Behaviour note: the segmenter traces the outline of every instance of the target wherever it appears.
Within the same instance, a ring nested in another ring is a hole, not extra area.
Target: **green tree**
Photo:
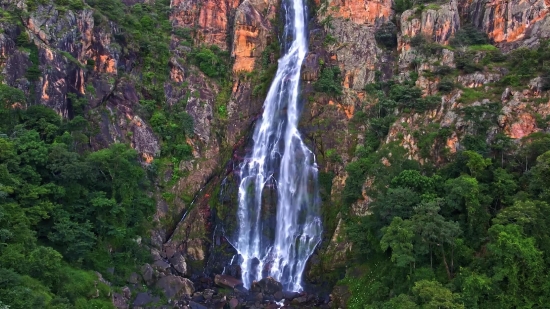
[[[395,263],[399,267],[403,267],[408,266],[412,268],[412,265],[415,261],[413,249],[414,228],[412,222],[408,220],[404,220],[399,217],[394,217],[390,225],[387,227],[382,228],[383,237],[380,242],[382,250],[385,251],[389,248],[391,248],[391,261]]]
[[[411,220],[414,226],[415,232],[419,237],[418,243],[421,244],[420,249],[427,247],[430,257],[430,267],[433,263],[432,258],[432,252],[436,250],[440,251],[440,257],[442,258],[447,274],[449,281],[454,277],[454,248],[457,237],[462,233],[458,223],[446,220],[443,216],[439,214],[440,206],[443,202],[442,200],[433,200],[435,201],[424,202],[415,208],[415,214]],[[447,259],[447,255],[450,255],[450,263]]]
[[[415,283],[415,284],[412,290],[417,299],[417,302],[421,304],[420,308],[431,309],[461,309],[465,308],[463,303],[460,300],[460,294],[454,293],[448,289],[442,286],[442,284],[436,281],[421,280]]]
[[[537,249],[534,238],[530,237],[525,237],[521,227],[515,224],[495,224],[489,230],[491,241],[486,247],[491,255],[488,262],[491,267],[491,276],[495,286],[499,290],[493,292],[493,296],[499,307],[513,307],[518,308],[525,307],[529,307],[533,305],[533,300],[542,292],[541,289],[549,276],[543,271],[545,267],[543,259],[543,253]]]
[[[550,150],[540,155],[536,160],[536,165],[529,171],[528,175],[530,180],[529,184],[529,188],[532,193],[536,196],[550,203],[550,189],[548,185],[550,181]]]
[[[467,162],[467,166],[470,170],[471,175],[475,178],[479,177],[484,170],[489,166],[491,165],[491,160],[487,158],[488,159],[484,159],[481,155],[476,152],[467,150],[469,151],[464,151],[463,154],[468,158]]]
[[[384,303],[381,307],[381,309],[414,309],[418,308],[417,304],[414,302],[410,296],[404,294],[400,294],[399,296],[391,298],[390,300]]]
[[[4,84],[0,84],[0,133],[10,133],[14,126],[17,122],[18,118],[19,110],[20,109],[26,106],[26,97],[22,91]]]

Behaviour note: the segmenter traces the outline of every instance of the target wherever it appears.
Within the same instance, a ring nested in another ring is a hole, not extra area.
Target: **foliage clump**
[[[326,66],[322,68],[319,78],[314,85],[314,89],[319,92],[325,93],[331,95],[337,96],[342,94],[342,88],[343,90],[341,79],[341,69],[337,66],[332,66],[330,67]]]
[[[543,213],[550,211],[550,196],[546,188],[550,158],[550,135],[546,133],[534,133],[515,144],[502,133],[487,141],[487,133],[495,122],[500,107],[495,103],[464,107],[462,112],[465,120],[473,124],[470,131],[461,141],[462,148],[455,155],[447,155],[447,163],[435,168],[428,164],[421,165],[407,158],[407,151],[394,144],[369,143],[369,136],[373,134],[372,120],[392,114],[385,100],[402,104],[406,101],[417,100],[419,95],[409,85],[389,84],[375,84],[366,89],[372,94],[379,90],[378,106],[373,106],[380,114],[357,114],[352,123],[361,124],[365,129],[365,144],[357,147],[358,160],[347,164],[348,175],[342,198],[344,205],[350,207],[366,195],[371,199],[368,205],[368,215],[361,217],[345,215],[347,236],[353,244],[354,261],[361,275],[355,276],[352,271],[339,283],[349,286],[351,293],[348,308],[492,308],[525,307],[548,300],[547,275],[542,274],[550,265],[547,258],[550,251],[549,221]],[[417,136],[420,148],[431,149],[435,139],[447,140],[450,130],[441,129],[427,132],[427,143],[422,144],[423,135]]]
[[[28,103],[22,91],[0,84],[0,297],[2,304],[14,308],[86,308],[90,305],[100,308],[111,308],[110,288],[98,282],[98,278],[94,271],[99,271],[114,284],[124,284],[128,274],[147,260],[148,252],[135,240],[150,228],[149,223],[155,209],[153,201],[146,195],[151,185],[140,163],[136,151],[123,144],[114,144],[108,148],[93,152],[83,151],[91,133],[88,123],[80,115],[69,121],[63,120],[52,110],[39,104],[23,109]]]
[[[385,23],[376,31],[375,36],[377,43],[389,49],[391,49],[397,47],[397,27],[392,22],[389,22]]]

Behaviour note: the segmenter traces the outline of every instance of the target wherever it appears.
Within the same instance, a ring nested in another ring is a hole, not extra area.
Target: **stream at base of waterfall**
[[[253,136],[253,149],[240,166],[241,174],[238,198],[238,220],[239,230],[231,242],[237,251],[244,287],[249,288],[253,282],[269,276],[282,283],[284,289],[290,291],[302,291],[302,278],[306,263],[321,239],[322,228],[319,210],[320,204],[317,183],[317,166],[313,152],[305,145],[297,128],[299,122],[301,97],[300,92],[301,65],[307,53],[308,44],[306,32],[306,8],[302,0],[282,0],[285,20],[285,26],[282,40],[284,56],[279,59],[278,70],[267,95],[262,116],[257,122]],[[266,200],[265,196],[268,191],[275,192],[276,213],[275,224],[268,224],[266,218]]]

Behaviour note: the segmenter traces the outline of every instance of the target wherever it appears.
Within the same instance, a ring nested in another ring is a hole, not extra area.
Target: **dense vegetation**
[[[408,81],[379,82],[367,85],[366,90],[374,100],[366,112],[357,112],[352,121],[356,129],[366,128],[364,141],[353,154],[359,159],[347,165],[348,176],[342,198],[349,240],[353,243],[353,267],[348,267],[345,278],[338,284],[349,287],[351,294],[348,305],[353,308],[545,308],[549,302],[550,288],[547,270],[550,266],[550,235],[549,226],[550,196],[547,188],[550,172],[550,134],[539,132],[514,141],[498,129],[498,117],[502,106],[498,100],[505,87],[524,89],[529,80],[539,76],[546,90],[548,42],[535,49],[518,49],[505,56],[488,42],[488,38],[472,27],[466,26],[455,35],[450,46],[438,45],[421,36],[411,38],[411,45],[426,59],[445,48],[454,50],[458,68],[454,69],[436,64],[434,72],[413,70]],[[420,157],[427,160],[422,164],[407,157],[408,151],[396,143],[383,144],[396,115],[415,114],[422,116],[424,112],[437,109],[441,102],[441,96],[424,96],[415,83],[419,75],[439,81],[439,93],[447,93],[458,87],[463,92],[459,101],[465,105],[456,111],[470,125],[461,137],[457,153],[449,153],[444,143],[456,129],[452,127],[442,128],[439,124],[421,125],[411,129],[403,122],[403,131],[408,130],[418,143]],[[508,72],[501,81],[489,84],[486,90],[457,86],[454,82],[457,74],[488,70],[493,68],[506,67]],[[359,217],[352,214],[353,204],[364,197],[363,186],[366,180],[370,182],[366,194],[373,200],[368,207],[369,215]],[[536,125],[547,129],[547,119],[540,118]],[[470,104],[483,99],[490,99],[483,104]],[[384,40],[385,31],[379,37]]]
[[[550,134],[535,134],[524,139],[516,149],[508,142],[505,147],[491,146],[494,150],[486,157],[472,150],[466,150],[455,155],[452,163],[436,170],[414,164],[396,156],[399,152],[394,150],[390,168],[384,168],[379,161],[380,155],[367,157],[361,164],[347,166],[351,175],[362,173],[377,178],[371,190],[376,199],[370,206],[371,216],[349,219],[349,235],[357,246],[356,259],[363,266],[348,274],[347,282],[354,292],[350,304],[353,308],[388,308],[517,308],[542,306],[548,302],[549,288],[547,275],[550,233],[547,228],[550,223],[547,217],[550,201],[546,186],[550,163]],[[350,178],[345,189],[353,186]]]
[[[537,133],[515,142],[500,132],[488,141],[489,128],[497,122],[499,104],[468,105],[474,101],[501,94],[504,87],[522,88],[531,78],[541,76],[543,90],[550,89],[550,50],[546,41],[534,49],[519,49],[506,56],[489,44],[488,38],[473,27],[465,25],[456,33],[449,46],[442,46],[421,35],[411,38],[410,45],[419,52],[408,80],[393,80],[367,85],[365,89],[374,102],[368,110],[355,112],[350,130],[363,130],[364,141],[348,154],[356,159],[346,167],[348,175],[342,197],[347,236],[353,243],[353,260],[340,284],[349,286],[352,295],[348,305],[353,308],[537,308],[546,306],[550,299],[550,281],[546,270],[550,267],[549,193],[547,187],[550,177],[550,134]],[[0,308],[113,308],[108,295],[113,289],[101,282],[94,271],[98,271],[115,286],[123,284],[128,275],[148,258],[139,235],[146,235],[154,209],[147,172],[139,163],[137,153],[123,143],[93,152],[87,142],[97,129],[85,119],[86,101],[70,93],[72,120],[63,120],[50,109],[32,104],[19,90],[0,84]],[[149,123],[161,141],[161,159],[174,165],[191,157],[192,149],[186,142],[194,133],[193,119],[185,110],[190,98],[198,99],[201,93],[187,89],[187,98],[172,105],[165,104],[164,86],[168,79],[170,35],[174,35],[186,52],[182,62],[221,85],[216,102],[216,115],[224,121],[227,116],[226,104],[231,92],[229,54],[214,46],[197,46],[191,29],[173,29],[168,17],[170,6],[166,0],[127,6],[118,0],[56,0],[55,5],[60,11],[93,8],[96,27],[110,27],[110,21],[116,20],[119,27],[115,39],[123,54],[139,60],[132,73],[121,71],[120,75],[140,75],[140,104],[136,112]],[[472,129],[462,136],[458,153],[450,154],[443,145],[454,129],[432,124],[411,132],[418,143],[422,164],[407,157],[407,151],[396,143],[383,143],[398,115],[424,113],[440,107],[441,96],[424,96],[416,84],[419,75],[438,82],[437,90],[444,94],[461,87],[463,107],[459,113]],[[277,42],[272,42],[261,55],[260,68],[248,75],[256,98],[264,97],[277,67],[276,59],[280,51]],[[493,66],[506,68],[504,78],[490,86],[497,90],[489,93],[456,85],[456,76],[489,69]],[[340,68],[323,64],[319,78],[313,85],[315,92],[335,97],[343,95]],[[41,76],[37,48],[23,32],[17,40],[17,47],[28,49],[30,64],[25,76],[32,82]],[[455,52],[456,69],[435,63],[433,72],[419,71],[420,63],[448,48]],[[380,26],[375,36],[377,43],[389,51],[397,47],[397,28],[392,22]],[[367,192],[372,199],[367,217],[352,216],[352,204],[363,197],[363,186],[368,178],[372,183]],[[330,201],[333,174],[321,173],[320,180],[322,200]],[[395,10],[400,13],[413,7],[423,10],[425,1],[395,0]],[[334,229],[339,208],[325,208],[325,228]],[[338,150],[328,149],[325,155],[330,162],[342,162]],[[41,0],[27,1],[30,11],[45,3]],[[327,34],[324,44],[333,44],[337,39]],[[539,117],[537,125],[542,129],[549,122]]]
[[[22,91],[0,84],[0,307],[6,305],[10,308],[112,308],[109,295],[111,288],[100,281],[95,271],[99,271],[114,284],[123,284],[125,278],[148,258],[149,254],[141,245],[140,235],[145,235],[154,212],[154,203],[147,195],[149,184],[145,170],[141,167],[136,151],[123,144],[114,144],[109,148],[90,153],[86,144],[92,131],[88,122],[80,116],[65,122],[51,109],[38,105],[22,109],[27,103]]]

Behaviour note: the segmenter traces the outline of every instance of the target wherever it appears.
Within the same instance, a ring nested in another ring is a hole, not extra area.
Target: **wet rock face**
[[[521,0],[499,1],[489,1],[479,0],[469,1],[461,0],[461,9],[474,25],[487,33],[490,39],[505,46],[508,43],[520,42],[523,44],[529,45],[541,38],[546,38],[550,37],[550,16],[548,15],[550,3],[544,0]],[[515,43],[507,47],[517,46]]]
[[[251,291],[256,292],[260,292],[267,295],[273,295],[278,292],[282,292],[282,284],[271,277],[266,277],[268,278],[264,278],[259,281],[255,281],[253,282],[251,287]]]

